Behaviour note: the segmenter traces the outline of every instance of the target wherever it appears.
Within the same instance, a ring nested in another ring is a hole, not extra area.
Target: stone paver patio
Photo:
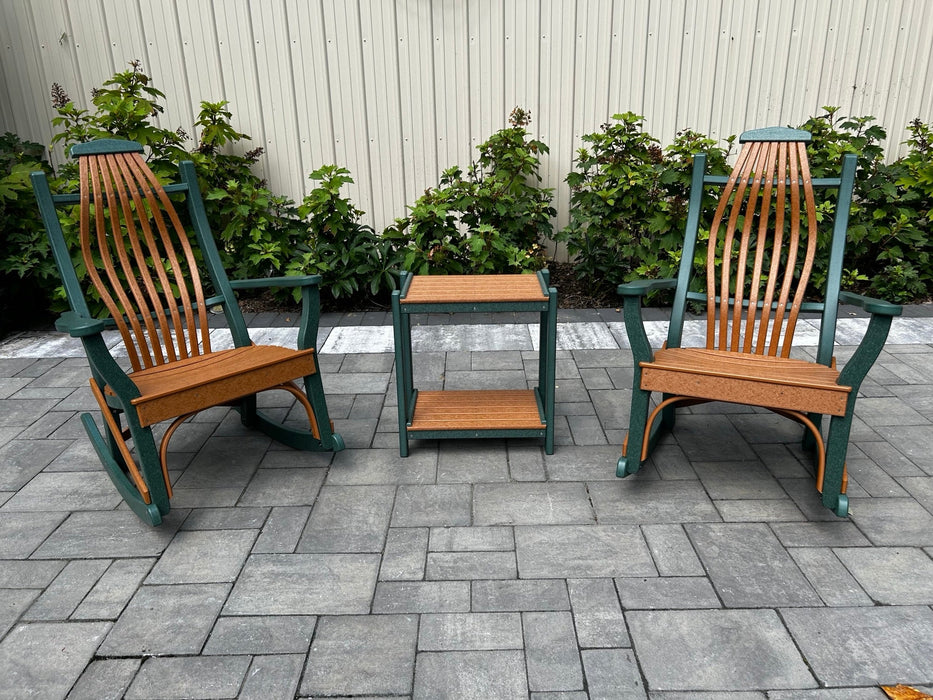
[[[677,427],[638,475],[619,481],[613,471],[627,424],[632,365],[620,318],[613,310],[560,312],[556,452],[548,457],[537,440],[413,441],[411,457],[399,459],[391,325],[384,313],[324,317],[320,347],[329,408],[349,448],[335,456],[294,452],[244,428],[227,408],[203,412],[172,440],[173,510],[159,529],[144,526],[125,508],[99,466],[77,416],[94,408],[80,347],[56,334],[24,334],[0,342],[0,698],[509,698],[662,698],[801,699],[883,698],[877,685],[902,683],[933,690],[933,316],[928,307],[913,307],[909,318],[897,319],[888,345],[861,390],[849,451],[851,517],[842,521],[820,507],[797,426],[764,412],[713,404],[683,410]],[[536,380],[536,328],[515,314],[506,318],[472,317],[459,327],[432,315],[415,331],[416,387],[500,386]],[[290,343],[292,318],[251,317],[265,339]],[[863,319],[843,318],[837,357],[845,363]],[[653,339],[663,338],[663,320],[653,324]]]

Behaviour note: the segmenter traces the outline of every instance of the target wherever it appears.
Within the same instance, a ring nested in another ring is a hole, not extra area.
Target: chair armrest
[[[872,314],[879,314],[892,317],[901,315],[902,311],[902,307],[896,304],[846,291],[840,291],[838,300],[842,303],[849,304],[860,307]]]
[[[624,298],[623,309],[623,315],[624,325],[634,360],[636,376],[636,385],[639,381],[640,371],[639,362],[650,362],[653,358],[653,352],[647,337],[642,316],[642,298],[652,291],[675,288],[677,284],[677,280],[673,278],[663,278],[661,279],[643,279],[621,284],[617,287],[617,292]]]
[[[622,296],[644,296],[653,291],[676,288],[677,280],[674,278],[662,278],[660,279],[646,279],[636,280],[618,285],[617,289],[617,293]]]
[[[236,280],[230,280],[230,284],[233,289],[248,289],[268,287],[273,287],[288,288],[295,287],[316,286],[320,284],[321,280],[321,275],[297,275],[293,276],[286,276],[263,278]]]
[[[56,329],[81,339],[93,375],[96,380],[112,388],[120,403],[127,403],[141,394],[126,372],[115,360],[102,335],[109,326],[107,321],[84,316],[72,311],[68,311],[62,314],[55,322]]]
[[[102,320],[80,315],[73,311],[69,311],[62,314],[55,322],[55,326],[57,330],[68,333],[71,337],[81,338],[102,333],[107,327],[106,322]]]

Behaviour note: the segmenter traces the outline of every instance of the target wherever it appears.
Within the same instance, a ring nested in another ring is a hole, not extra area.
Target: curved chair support
[[[138,468],[126,444],[123,432],[117,422],[104,396],[95,380],[91,378],[90,383],[92,393],[100,406],[102,415],[113,441],[117,447],[129,474],[131,482],[136,488],[144,503],[148,504],[152,503],[149,489]],[[109,459],[113,460],[112,454]]]

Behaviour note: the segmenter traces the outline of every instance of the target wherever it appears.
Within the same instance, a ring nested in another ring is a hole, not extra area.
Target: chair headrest
[[[73,158],[83,156],[122,153],[142,153],[144,150],[142,145],[137,142],[133,141],[118,139],[99,139],[93,141],[77,144],[71,147],[70,153]]]
[[[794,141],[811,142],[811,135],[808,131],[776,126],[746,131],[740,135],[739,142],[742,143],[753,141],[788,142]]]

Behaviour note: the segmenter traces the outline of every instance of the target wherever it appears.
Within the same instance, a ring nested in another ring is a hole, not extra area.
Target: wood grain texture
[[[526,429],[544,429],[534,390],[475,390],[449,391],[419,391],[409,432],[441,430]]]

